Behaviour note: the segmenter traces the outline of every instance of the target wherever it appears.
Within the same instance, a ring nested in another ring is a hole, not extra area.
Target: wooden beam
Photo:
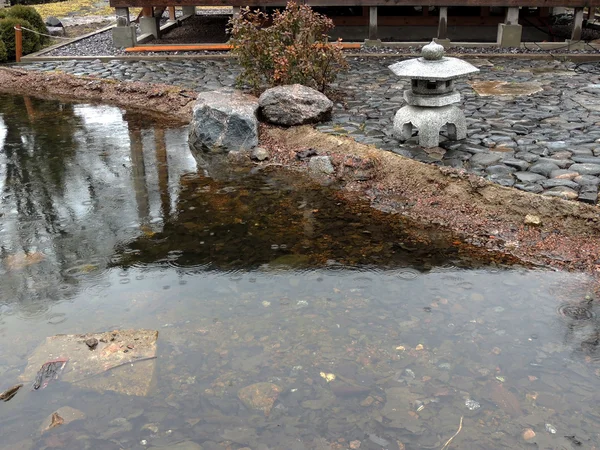
[[[425,1],[413,0],[306,0],[306,4],[313,6],[419,6],[457,6],[472,7],[483,6],[518,7],[524,5],[531,7],[585,7],[600,6],[600,0],[472,0],[429,0]],[[192,5],[205,6],[248,6],[253,7],[286,6],[286,0],[152,0],[152,6],[188,6]],[[110,7],[146,7],[150,0],[110,0]]]
[[[171,21],[175,21],[176,19],[175,8],[174,6],[170,6],[168,7],[169,15],[169,20]]]
[[[131,47],[124,50],[127,52],[154,52],[177,51],[228,51],[232,49],[232,46],[228,44],[189,44],[187,45],[151,45]],[[343,49],[361,49],[361,44],[357,43],[341,43]]]

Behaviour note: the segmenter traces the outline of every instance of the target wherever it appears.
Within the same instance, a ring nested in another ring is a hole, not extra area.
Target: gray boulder
[[[66,36],[66,32],[64,28],[62,27],[54,27],[48,26],[46,27],[49,35],[54,36]]]
[[[299,84],[279,86],[267,90],[259,97],[260,112],[266,121],[277,125],[290,126],[319,122],[327,118],[331,113],[334,103],[323,94],[316,90]]]
[[[48,27],[57,27],[64,28],[64,27],[61,21],[57,18],[53,16],[49,16],[45,21],[45,25]]]
[[[250,149],[258,145],[258,122],[257,118],[258,100],[254,97],[237,91],[225,90],[200,93],[194,106],[192,120],[189,126],[189,138],[188,142],[191,148],[200,152],[209,153],[225,153],[232,150],[241,150]]]

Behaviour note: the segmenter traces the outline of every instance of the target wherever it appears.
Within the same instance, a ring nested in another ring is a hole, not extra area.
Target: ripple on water
[[[55,312],[57,313],[51,313],[46,315],[45,318],[46,319],[48,324],[55,325],[61,324],[65,322],[67,319],[67,317],[65,313],[61,313]]]
[[[421,275],[421,273],[415,269],[409,268],[403,268],[396,271],[396,275],[400,278],[406,280],[411,280],[415,279]]]
[[[593,319],[595,317],[595,313],[589,309],[589,305],[584,304],[580,305],[576,304],[563,304],[558,307],[557,311],[561,318],[577,321],[585,321]]]

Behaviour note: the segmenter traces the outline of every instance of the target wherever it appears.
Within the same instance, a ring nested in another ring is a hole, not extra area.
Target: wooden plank
[[[422,17],[424,16],[384,16],[378,15],[378,28],[394,26],[423,26],[438,27],[438,17],[434,16]],[[495,26],[500,23],[505,19],[501,16],[481,17],[477,16],[470,16],[464,17],[452,15],[448,17],[448,26]],[[358,17],[335,16],[331,18],[336,26],[368,26],[368,18],[357,16]]]
[[[488,7],[492,6],[509,7],[527,6],[532,7],[581,7],[600,6],[600,0],[478,0],[353,0],[306,0],[306,4],[313,6],[422,6],[459,6],[472,7],[483,6]],[[192,5],[203,6],[248,6],[252,7],[263,6],[285,6],[287,0],[151,0],[110,0],[110,7],[145,7],[150,3],[154,6],[188,6]]]
[[[183,45],[150,45],[131,47],[125,49],[125,51],[129,53],[138,52],[155,52],[178,51],[228,51],[232,49],[232,46],[228,44],[185,44]],[[343,43],[341,44],[344,49],[361,49],[361,43]]]

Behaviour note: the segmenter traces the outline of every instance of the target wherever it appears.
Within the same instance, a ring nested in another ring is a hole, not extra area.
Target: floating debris
[[[330,373],[320,372],[320,376],[326,380],[327,382],[328,383],[335,380],[336,379],[336,375],[332,373]]]
[[[44,389],[48,385],[51,380],[56,380],[68,362],[68,358],[59,358],[59,359],[51,361],[44,363],[38,372],[35,379],[33,386],[33,390]]]
[[[550,433],[552,434],[556,434],[557,433],[557,429],[551,424],[547,423],[546,425],[545,423],[545,430]]]
[[[1,393],[0,394],[0,400],[7,402],[13,398],[17,393],[19,389],[24,385],[22,384],[18,384]]]

